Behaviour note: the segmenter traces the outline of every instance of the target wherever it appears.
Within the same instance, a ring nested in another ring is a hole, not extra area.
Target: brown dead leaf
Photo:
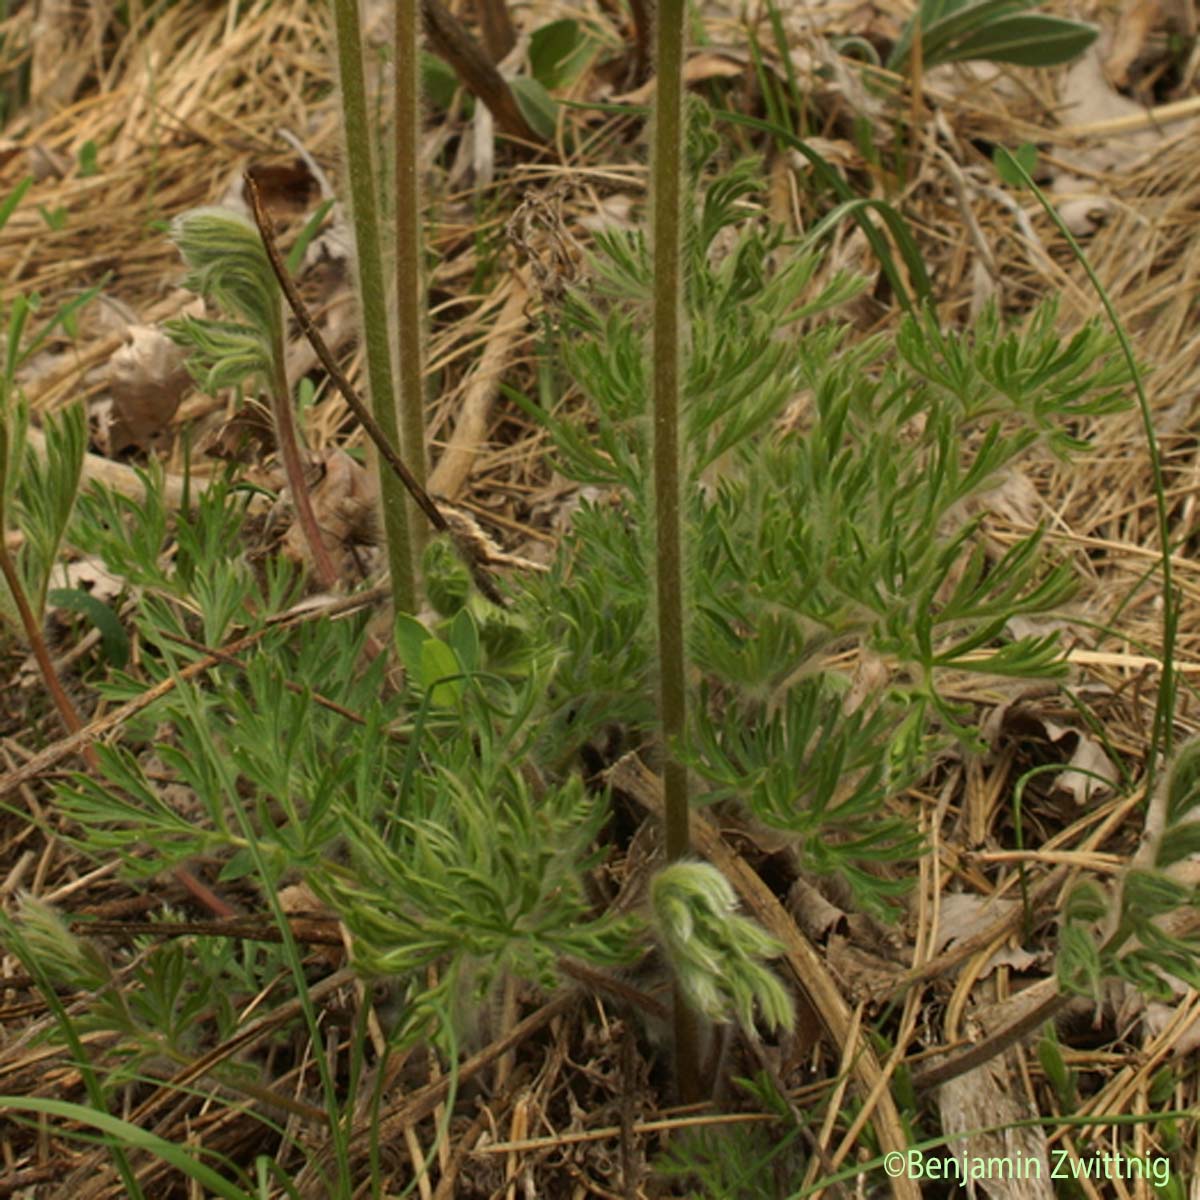
[[[847,937],[834,933],[828,939],[825,954],[829,968],[836,978],[843,993],[852,1004],[875,1004],[891,993],[903,974],[903,967],[853,944]]]
[[[1112,46],[1104,62],[1104,73],[1115,87],[1124,88],[1130,83],[1129,68],[1142,53],[1151,32],[1157,26],[1163,14],[1159,0],[1127,0],[1122,6],[1112,38]]]
[[[594,233],[616,230],[628,231],[634,227],[635,223],[633,215],[635,202],[634,197],[627,193],[617,192],[601,198],[597,198],[595,211],[584,215],[579,219],[578,224],[587,231]]]
[[[1013,702],[996,707],[984,720],[981,730],[995,748],[1005,739],[1034,740],[1045,743],[1068,769],[1052,776],[1053,791],[1069,794],[1077,805],[1082,805],[1113,789],[1119,777],[1119,773],[1099,743],[1088,734],[1048,719],[1027,704]]]
[[[845,139],[831,139],[820,137],[813,137],[805,140],[805,144],[829,164],[847,170],[861,170],[865,164],[861,152]],[[789,151],[788,159],[796,173],[803,176],[808,174],[813,168],[810,160],[798,151]]]
[[[306,883],[300,882],[282,887],[276,895],[284,915],[288,916],[293,935],[302,940],[312,935],[314,944],[310,945],[308,952],[313,958],[332,968],[340,967],[344,962],[347,953],[343,947],[318,940],[325,938],[332,932],[336,933],[340,927],[336,914],[323,903]]]
[[[321,186],[302,157],[296,156],[285,161],[276,163],[251,163],[245,172],[251,176],[260,193],[264,206],[276,220],[302,216],[313,208],[321,196]],[[243,187],[242,203],[247,202]]]
[[[242,408],[201,441],[199,447],[200,451],[209,457],[225,461],[241,462],[249,459],[261,459],[275,447],[275,430],[269,409],[263,403],[247,400]]]
[[[146,452],[159,448],[167,436],[172,419],[191,380],[185,365],[187,353],[160,329],[144,325],[135,325],[126,330],[126,343],[114,353],[109,364],[109,381],[112,403],[108,424],[102,435],[107,452],[114,458],[131,447]]]
[[[1055,778],[1056,789],[1070,794],[1077,805],[1082,805],[1113,790],[1119,777],[1118,772],[1099,743],[1087,734],[1080,734],[1070,761],[1070,768]],[[1047,726],[1053,731],[1069,732],[1065,729],[1051,722]]]
[[[378,541],[377,518],[377,494],[373,475],[342,450],[332,449],[320,455],[322,470],[320,478],[311,489],[310,496],[315,518],[327,543],[344,557],[346,551],[355,546],[373,545]],[[308,562],[309,550],[299,525],[293,521],[282,539],[282,551],[295,561]]]
[[[829,934],[837,927],[842,932],[846,931],[846,916],[844,912],[825,898],[817,888],[802,878],[797,878],[789,889],[786,905],[788,910],[811,941],[818,944],[824,943]]]
[[[994,925],[1020,907],[1020,900],[994,899],[972,893],[960,893],[952,892],[942,897],[939,908],[939,917],[936,933],[931,945],[931,953],[936,954],[955,941],[965,941]]]
[[[950,893],[941,899],[936,935],[933,940],[932,951],[935,955],[955,943],[965,942],[993,926],[1020,907],[1018,900],[996,899],[971,893]],[[1002,965],[1023,973],[1038,964],[1040,956],[1019,947],[1005,945],[993,954],[978,975],[982,980]]]
[[[1088,194],[1066,200],[1058,206],[1059,213],[1064,223],[1074,236],[1084,238],[1092,236],[1118,211],[1116,203],[1103,195]]]
[[[1146,1004],[1142,1016],[1142,1029],[1148,1037],[1155,1038],[1169,1029],[1177,1021],[1179,1014],[1179,1003],[1169,1004],[1158,1001],[1146,1002],[1144,997],[1132,987],[1127,985],[1128,994],[1136,1004]],[[1173,1032],[1170,1044],[1172,1058],[1187,1059],[1200,1047],[1200,1020],[1193,1020],[1180,1032]],[[1178,995],[1182,996],[1186,994],[1187,989],[1181,984]]]
[[[83,589],[97,599],[106,603],[118,598],[127,586],[125,579],[108,571],[101,559],[94,556],[86,556],[70,562],[56,564],[51,576],[50,588]]]
[[[891,671],[886,662],[882,657],[864,648],[860,653],[848,690],[842,701],[843,712],[847,717],[866,705],[868,714],[874,710],[884,695],[891,678]]]
[[[1095,125],[1121,118],[1143,116],[1143,106],[1118,93],[1106,77],[1097,47],[1093,47],[1070,67],[1063,80],[1059,95],[1064,123],[1073,127]],[[1163,144],[1167,135],[1162,129],[1148,126],[1134,131],[1088,138],[1079,151],[1062,151],[1060,157],[1069,164],[1078,166],[1088,172],[1125,172],[1140,158]],[[1051,182],[1051,191],[1075,190],[1079,184],[1065,173]]]
[[[705,51],[692,56],[684,63],[683,76],[685,84],[691,85],[712,79],[731,78],[741,75],[746,69],[746,64],[733,54],[724,52]],[[655,92],[655,80],[650,81],[631,92],[614,98],[616,103],[647,104]]]
[[[1016,467],[1006,472],[998,484],[987,491],[972,498],[968,507],[969,512],[988,512],[1001,517],[1016,527],[1032,527],[1037,524],[1043,503],[1036,487],[1024,471]]]
[[[101,8],[91,5],[80,6],[71,0],[42,0],[35,7],[36,14],[31,31],[32,59],[30,68],[29,103],[39,120],[66,107],[75,99],[80,85],[91,69],[92,56],[88,51],[88,43],[98,43],[100,35]]]

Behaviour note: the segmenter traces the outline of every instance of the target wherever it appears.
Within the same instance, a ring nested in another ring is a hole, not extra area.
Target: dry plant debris
[[[134,464],[157,458],[173,505],[225,455],[269,483],[269,439],[248,414],[188,391],[160,327],[183,310],[182,267],[160,224],[192,206],[239,199],[242,173],[253,168],[277,223],[293,236],[338,172],[330,38],[323,7],[286,1],[249,7],[170,4],[127,27],[104,5],[20,5],[0,25],[0,95],[9,100],[26,71],[25,103],[10,110],[0,153],[0,198],[31,173],[35,188],[0,235],[3,294],[38,291],[47,307],[103,281],[103,301],[83,310],[77,337],[30,362],[23,383],[38,414],[85,396],[95,427],[85,472],[140,496]],[[1105,419],[1083,468],[1033,458],[989,500],[986,531],[998,549],[1043,520],[1053,540],[1082,552],[1070,689],[1019,694],[965,677],[957,696],[985,715],[992,750],[982,758],[947,762],[904,801],[933,844],[903,928],[885,932],[842,908],[835,892],[803,900],[808,937],[826,956],[805,971],[811,1009],[794,1042],[770,1049],[799,1106],[841,1085],[834,1044],[864,1049],[844,1065],[876,1119],[898,1124],[889,1082],[1016,1024],[1048,962],[1021,934],[1026,902],[1047,938],[1067,882],[1078,872],[1111,873],[1136,851],[1138,794],[1117,801],[1112,787],[1146,759],[1162,638],[1152,488],[1137,414]],[[911,220],[945,321],[961,322],[994,297],[1013,316],[1058,292],[1068,328],[1098,310],[1087,280],[1040,209],[1000,184],[986,153],[993,144],[1038,143],[1043,181],[1087,251],[1146,365],[1165,464],[1182,607],[1177,639],[1181,731],[1200,729],[1193,682],[1200,669],[1200,568],[1193,553],[1200,460],[1196,405],[1200,390],[1200,108],[1194,14],[1187,5],[1134,1],[1094,15],[1106,38],[1070,70],[939,68],[926,76],[906,127],[833,46],[848,34],[879,44],[896,38],[908,6],[782,8],[791,64],[764,43],[763,66],[774,79],[804,78],[813,145],[866,195],[888,196]],[[503,379],[529,391],[543,313],[598,227],[629,221],[644,205],[646,145],[639,122],[595,109],[565,109],[553,144],[534,152],[490,139],[486,122],[467,123],[460,103],[427,121],[431,243],[431,491],[456,502],[519,565],[545,559],[575,498],[546,460],[544,435],[498,392]],[[423,1162],[422,1196],[645,1196],[665,1194],[648,1165],[671,1131],[708,1116],[669,1112],[638,1031],[660,1000],[639,980],[545,997],[514,996],[461,1066],[452,1112],[444,1064],[420,1055],[392,1065],[381,1089],[384,1172],[398,1191]],[[103,921],[115,970],[130,969],[138,919],[182,892],[135,893],[108,869],[90,870],[61,839],[44,781],[84,739],[59,736],[10,643],[0,664],[0,758],[6,807],[0,821],[0,897],[11,906],[20,890]],[[251,1163],[259,1134],[238,1105],[273,1104],[281,1127],[319,1152],[329,1135],[300,1038],[259,1058],[254,1048],[295,1015],[286,1006],[257,1024],[250,1004],[239,1037],[155,1085],[130,1086],[128,1116],[153,1132]],[[1175,1010],[1118,995],[1103,1009],[1060,1012],[1057,1032],[1084,1114],[1144,1114],[1160,1067],[1170,1067],[1176,1110],[1196,1106],[1197,996],[1181,985]],[[370,574],[371,499],[353,452],[364,438],[297,333],[288,351],[292,371],[314,380],[306,433],[321,480],[315,493],[347,554],[344,570]],[[937,1098],[946,1132],[1057,1110],[1053,1081],[1019,1036],[980,1065],[946,1080]],[[28,979],[6,958],[0,1012],[0,1093],[81,1098],[80,1076],[38,1040],[50,1021]],[[99,1197],[123,1195],[104,1158],[78,1143],[6,1123],[0,1195]],[[341,212],[335,207],[299,278],[329,344],[355,380],[360,369]],[[701,6],[710,44],[689,59],[686,79],[698,89],[723,80],[728,107],[762,112],[756,74],[733,6]],[[332,1025],[358,1020],[364,993],[342,962],[338,929],[315,907],[294,919],[322,974],[310,992]],[[873,279],[852,314],[863,335],[893,328],[899,311],[861,233],[847,224],[830,243],[827,272],[850,265]],[[801,230],[813,221],[805,161],[758,142],[769,157],[773,216]],[[579,100],[644,104],[651,93],[638,65],[623,73],[598,60],[571,88]],[[203,1107],[178,1088],[236,1057],[263,1083]],[[1021,1153],[1087,1152],[1089,1130],[1055,1124],[1021,1132]],[[752,830],[733,834],[732,871],[768,866],[775,849]],[[645,28],[608,3],[583,13],[617,46]],[[161,1162],[145,1158],[137,1170],[148,1196],[185,1194]],[[1023,849],[1014,840],[1012,795],[1017,779],[1052,762],[1075,770],[1035,777],[1023,794]],[[896,150],[897,169],[867,160],[854,137],[859,122]],[[836,1168],[853,1148],[827,1127],[811,1152],[824,1171]],[[511,12],[519,37],[570,9],[536,3]],[[95,706],[89,736],[120,736],[122,713]],[[636,841],[626,861],[608,864],[614,894],[638,871]],[[876,1055],[858,1030],[883,1018],[892,1049]],[[66,617],[54,617],[64,655],[81,635]],[[270,938],[268,923],[249,915],[238,936]],[[322,1194],[313,1171],[296,1179],[301,1195]],[[1193,40],[1183,63],[1167,52],[1182,33]],[[780,938],[793,920],[770,898]],[[482,41],[503,45],[505,30],[483,29]],[[1194,1162],[1195,1126],[1179,1131]],[[194,933],[185,920],[157,936]],[[79,678],[80,703],[96,703]]]

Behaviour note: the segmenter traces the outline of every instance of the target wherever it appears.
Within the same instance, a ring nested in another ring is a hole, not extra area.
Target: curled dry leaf
[[[186,366],[187,352],[158,328],[135,324],[126,331],[126,343],[114,353],[109,364],[109,380],[112,403],[108,426],[103,435],[108,453],[115,456],[132,447],[144,452],[156,448],[165,437],[181,400],[191,381]]]
[[[844,139],[831,139],[820,137],[807,138],[805,144],[813,151],[818,154],[829,164],[848,171],[861,169],[865,166],[863,156],[852,144]],[[798,175],[807,176],[813,169],[812,164],[808,158],[796,150],[789,150],[788,161]]]
[[[846,917],[844,912],[825,898],[818,889],[803,878],[797,878],[792,884],[787,897],[787,907],[799,926],[813,943],[822,944],[834,928],[846,928]]]
[[[1063,121],[1071,128],[1095,126],[1123,118],[1144,116],[1143,106],[1117,92],[1105,76],[1099,49],[1095,44],[1069,68],[1062,82],[1059,97]],[[1059,157],[1090,172],[1122,172],[1127,170],[1141,157],[1158,149],[1167,138],[1166,130],[1147,124],[1140,128],[1125,132],[1101,132],[1087,137],[1080,151],[1061,151]],[[1057,193],[1065,182],[1072,186],[1077,182],[1065,175],[1051,184],[1051,191]]]
[[[746,69],[746,63],[740,60],[743,56],[722,50],[700,52],[689,57],[683,67],[683,79],[686,85],[694,85],[711,79],[733,78],[743,74]],[[616,102],[630,104],[647,104],[653,96],[656,84],[653,79],[635,90],[615,98]]]
[[[1052,776],[1054,791],[1070,795],[1077,805],[1082,805],[1112,790],[1120,775],[1099,743],[1089,735],[1046,718],[1027,705],[1015,701],[996,707],[984,720],[980,730],[995,748],[1006,738],[1042,741],[1054,749],[1068,769]]]
[[[106,603],[117,599],[127,587],[126,580],[108,571],[101,559],[95,556],[86,556],[76,560],[57,564],[51,573],[50,588],[82,589],[97,599]]]
[[[1094,191],[1081,194],[1070,194],[1057,205],[1059,215],[1072,234],[1079,238],[1090,237],[1117,213],[1117,204],[1111,199]],[[1063,176],[1056,180],[1055,193],[1061,195],[1074,181],[1071,177]]]
[[[338,551],[344,552],[355,546],[374,545],[378,539],[376,516],[377,494],[372,474],[343,451],[334,449],[320,455],[323,470],[320,478],[312,487],[310,495],[314,515],[327,544]],[[282,551],[296,561],[308,561],[308,548],[298,524],[294,520],[282,538]]]
[[[1146,1002],[1142,1017],[1142,1029],[1148,1038],[1157,1038],[1175,1024],[1179,1017],[1179,1003],[1169,1004],[1158,1001]],[[1173,1030],[1170,1042],[1170,1054],[1174,1059],[1189,1058],[1200,1046],[1200,1019],[1194,1019],[1186,1024],[1182,1030]],[[1127,987],[1126,991],[1133,1004],[1145,1003],[1140,994],[1133,987]],[[1181,982],[1178,994],[1182,997],[1188,991]]]
[[[962,943],[991,928],[1021,905],[1017,900],[995,899],[970,893],[950,893],[942,898],[939,908],[939,918],[931,948],[935,955],[956,942]],[[1002,965],[1022,973],[1038,964],[1040,955],[1019,948],[1006,945],[997,950],[978,974],[978,978],[984,979]]]
[[[455,540],[469,551],[475,560],[487,566],[504,567],[541,572],[547,571],[548,567],[535,561],[504,551],[487,533],[469,511],[437,497],[437,506]]]
[[[1121,9],[1117,24],[1117,35],[1104,61],[1104,70],[1108,79],[1118,88],[1126,87],[1129,82],[1130,67],[1142,52],[1151,31],[1161,15],[1159,0],[1126,0]]]
[[[626,231],[635,228],[634,212],[635,198],[628,193],[618,192],[596,200],[596,208],[594,212],[582,216],[577,223],[585,230],[595,233],[617,230]]]
[[[1005,472],[998,484],[989,490],[971,498],[965,508],[969,513],[984,512],[1000,516],[1018,528],[1036,526],[1043,504],[1037,489],[1026,473],[1019,469],[1012,469]]]
[[[1081,806],[1093,799],[1112,791],[1118,779],[1118,774],[1112,762],[1096,740],[1089,736],[1080,734],[1070,761],[1070,768],[1056,778],[1056,788],[1071,795],[1077,805]],[[1071,732],[1050,722],[1048,727],[1063,734]]]
[[[931,952],[936,955],[955,941],[967,941],[977,934],[993,926],[1020,906],[1020,900],[995,899],[970,893],[952,893],[942,896],[939,906],[939,917],[934,938],[931,943]]]
[[[43,0],[33,7],[36,14],[31,32],[32,57],[29,70],[28,101],[35,125],[52,114],[68,107],[78,94],[81,85],[91,70],[92,56],[88,49],[101,41],[101,9],[91,5],[79,6],[68,0]]]
[[[851,1003],[878,1004],[894,990],[903,973],[901,966],[854,944],[851,939],[839,933],[832,933],[827,940],[825,956],[830,970],[837,979],[843,993]]]
[[[860,652],[859,658],[850,682],[850,686],[842,701],[843,714],[849,716],[867,704],[868,713],[874,711],[885,694],[891,679],[891,671],[886,662],[882,657],[864,648]]]
[[[288,216],[301,217],[317,203],[322,191],[322,186],[303,157],[296,155],[282,162],[265,163],[261,162],[251,163],[246,171],[253,179],[260,192],[264,205],[278,221]],[[241,182],[241,203],[246,204],[244,176]]]
[[[321,901],[307,884],[302,881],[282,887],[276,894],[281,910],[289,919],[293,934],[303,939],[306,935],[315,934],[319,937],[327,936],[329,932],[339,928],[336,915]],[[327,967],[336,968],[343,964],[346,956],[343,947],[319,942],[309,947],[308,952],[313,958],[324,962]]]

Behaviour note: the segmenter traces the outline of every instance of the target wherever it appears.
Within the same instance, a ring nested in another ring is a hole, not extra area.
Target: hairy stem
[[[397,293],[397,344],[400,420],[404,447],[411,472],[422,490],[426,485],[424,402],[424,294],[422,240],[422,202],[420,182],[420,21],[419,0],[396,0],[395,13],[394,72],[395,170],[395,270]],[[418,553],[425,538],[425,527],[410,499],[409,526]]]
[[[388,441],[411,458],[415,448],[401,444],[390,351],[386,294],[381,256],[382,247],[374,173],[371,157],[371,139],[362,56],[362,41],[357,0],[335,0],[334,7],[343,122],[355,236],[359,289],[371,402],[377,421]],[[397,609],[410,612],[416,609],[417,573],[405,491],[393,475],[379,467],[379,482],[394,598]]]
[[[84,728],[83,721],[62,685],[23,585],[4,540],[0,537],[0,572],[8,586],[42,677],[63,723],[70,735],[79,735]],[[218,917],[236,916],[236,911],[184,867],[177,867],[173,873],[175,878],[191,895]],[[100,762],[91,741],[80,740],[78,749],[92,773],[100,773]]]
[[[275,365],[270,387],[270,401],[277,443],[300,529],[308,545],[320,585],[328,591],[336,585],[338,575],[313,510],[301,456],[288,383],[283,371],[284,349],[280,335],[272,349],[272,360]]]
[[[656,605],[659,662],[660,712],[665,753],[664,769],[666,850],[669,862],[685,856],[689,848],[687,769],[678,758],[678,744],[685,732],[687,708],[686,694],[682,524],[681,519],[680,380],[683,315],[682,241],[683,47],[684,0],[665,0],[660,4],[656,34],[657,84],[652,172],[652,220],[654,284],[652,340]],[[681,1095],[686,1104],[699,1098],[697,1018],[676,988],[674,1025],[676,1066]]]
[[[69,734],[79,733],[83,725],[78,713],[62,685],[43,637],[39,621],[34,613],[14,562],[4,539],[0,536],[0,570],[16,605],[21,622],[47,689]],[[82,744],[80,751],[91,770],[98,770],[99,764],[94,748],[89,744]]]
[[[369,410],[358,396],[323,339],[288,273],[277,245],[273,225],[252,178],[247,175],[246,180],[254,217],[275,276],[300,327],[333,383],[375,446],[379,454],[435,531],[449,536],[482,594],[498,606],[505,607],[507,602],[492,581],[485,564],[476,547],[454,532],[424,487],[414,476]]]

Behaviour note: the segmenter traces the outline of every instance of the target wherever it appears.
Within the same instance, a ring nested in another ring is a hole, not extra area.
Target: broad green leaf
[[[465,684],[461,677],[462,668],[454,652],[449,645],[436,638],[430,638],[421,647],[420,681],[423,688],[428,692],[433,705],[444,707],[452,705],[464,689]]]
[[[423,89],[432,105],[441,112],[448,109],[459,86],[457,76],[452,67],[439,57],[428,53],[422,53],[421,60]]]
[[[993,22],[957,44],[939,59],[944,62],[978,60],[1009,63],[1028,67],[1045,67],[1063,64],[1079,56],[1094,42],[1099,32],[1096,27],[1046,14],[1031,13],[1009,16]]]
[[[125,667],[129,657],[129,639],[117,616],[110,607],[84,588],[56,588],[49,592],[47,598],[50,605],[86,616],[100,633],[104,652],[111,665],[119,669]]]
[[[225,883],[232,882],[253,875],[256,869],[254,857],[249,847],[243,847],[236,850],[223,866],[218,876],[219,881]]]
[[[458,611],[451,623],[447,636],[462,670],[469,672],[478,669],[480,645],[478,630],[474,619],[468,609],[464,607]]]
[[[510,87],[523,115],[535,133],[548,140],[554,136],[557,122],[557,104],[540,82],[530,77],[518,76],[510,81]]]
[[[541,27],[532,34],[529,51],[530,69],[534,78],[548,90],[564,87],[580,74],[595,51],[595,44],[578,21],[571,18],[563,18]]]
[[[998,146],[993,153],[993,163],[1001,179],[1010,186],[1023,188],[1025,184],[1025,175],[1032,175],[1037,163],[1037,148],[1031,143],[1024,143],[1014,152]]]
[[[396,648],[401,660],[412,679],[418,679],[420,675],[421,654],[422,646],[433,636],[420,621],[407,614],[398,613],[395,620],[394,633]]]
[[[948,40],[974,29],[1008,10],[1019,11],[1031,6],[1032,0],[978,0],[974,4],[967,0],[928,0],[919,6],[919,12],[908,21],[887,60],[888,70],[899,72],[906,70],[911,59],[914,36],[920,31],[923,64],[929,66],[939,63],[938,48]]]
[[[87,139],[80,148],[78,158],[80,175],[85,178],[95,176],[98,172],[98,154],[95,140]]]
[[[979,0],[979,2],[960,6],[937,21],[922,27],[921,40],[923,62],[926,67],[937,65],[946,61],[946,53],[963,39],[991,26],[996,22],[1014,13],[1022,12],[1032,7],[1030,0]]]
[[[32,177],[27,177],[18,183],[4,200],[0,202],[0,229],[2,229],[29,189],[33,181]]]

